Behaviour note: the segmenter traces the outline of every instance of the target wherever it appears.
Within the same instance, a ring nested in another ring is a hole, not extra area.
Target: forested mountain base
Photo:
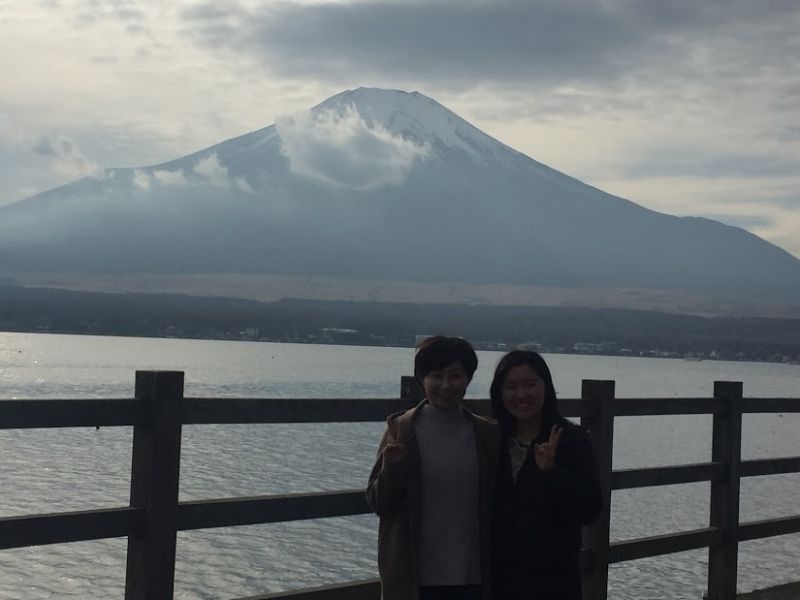
[[[0,329],[5,331],[221,339],[401,346],[413,346],[416,335],[440,333],[460,335],[474,341],[479,348],[498,349],[524,344],[545,352],[580,352],[584,353],[782,361],[800,361],[800,320],[756,318],[709,318],[649,311],[552,307],[515,307],[371,302],[337,302],[287,299],[271,303],[226,298],[171,295],[86,293],[51,289],[0,286]]]

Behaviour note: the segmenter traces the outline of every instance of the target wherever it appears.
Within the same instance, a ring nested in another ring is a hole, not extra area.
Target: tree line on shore
[[[151,294],[111,294],[0,286],[0,331],[223,339],[400,346],[413,346],[417,335],[439,333],[465,336],[487,349],[524,345],[546,352],[584,352],[602,354],[677,356],[726,359],[800,361],[800,319],[704,317],[638,310],[553,307],[462,305],[327,301],[289,299],[268,303],[230,298]]]

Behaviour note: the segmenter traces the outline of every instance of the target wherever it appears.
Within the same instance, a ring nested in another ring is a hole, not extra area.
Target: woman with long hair
[[[560,415],[551,373],[544,359],[536,352],[516,350],[505,355],[498,363],[490,390],[492,408],[503,435],[496,485],[493,560],[494,597],[498,600],[581,600],[581,585],[579,562],[582,525],[590,523],[602,510],[602,498],[591,444],[585,431]]]

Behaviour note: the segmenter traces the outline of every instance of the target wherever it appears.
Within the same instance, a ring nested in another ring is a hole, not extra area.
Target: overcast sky
[[[144,0],[0,0],[0,204],[11,202],[108,167],[143,166],[168,160],[272,123],[280,117],[309,107],[340,91],[364,85],[418,91],[432,97],[489,134],[537,160],[602,189],[668,214],[705,216],[748,229],[800,257],[800,8],[798,0],[340,0],[335,2]]]

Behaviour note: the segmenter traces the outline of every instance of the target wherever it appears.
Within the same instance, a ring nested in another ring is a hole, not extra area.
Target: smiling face
[[[463,399],[467,388],[470,382],[470,377],[460,362],[456,361],[443,368],[430,371],[422,380],[426,398],[433,407],[445,410],[449,410],[457,407]]]
[[[545,385],[543,380],[529,364],[523,364],[510,369],[501,388],[503,407],[518,421],[526,421],[540,418],[545,399]]]

